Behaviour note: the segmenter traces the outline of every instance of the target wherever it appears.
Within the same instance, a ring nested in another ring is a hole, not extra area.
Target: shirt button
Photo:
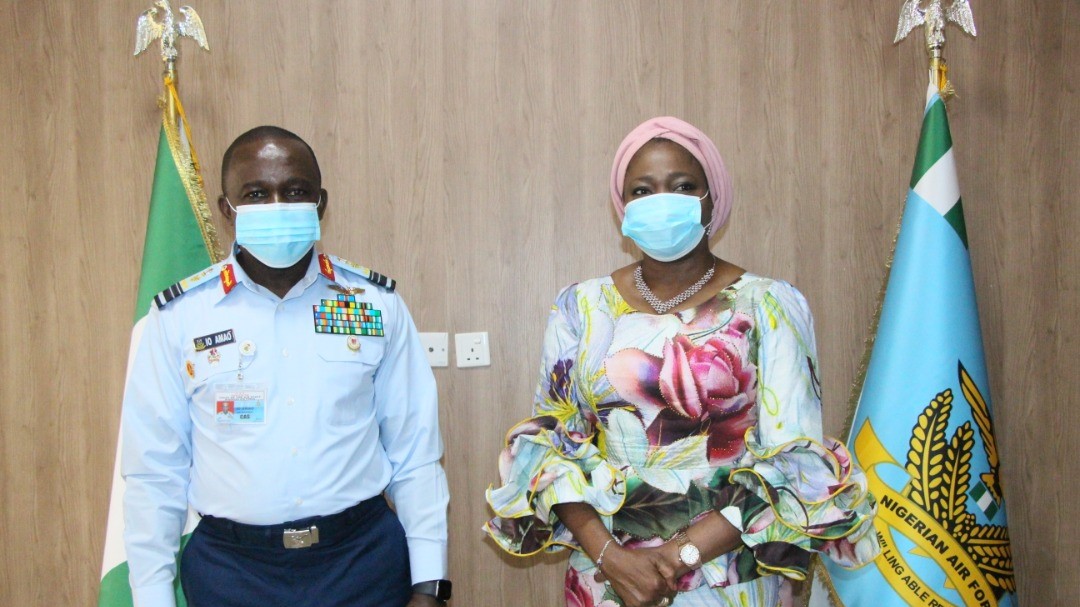
[[[295,404],[295,399],[291,397],[286,400],[287,405],[291,406]]]
[[[298,449],[294,447],[294,448],[291,449],[291,453],[294,457],[298,455]]]
[[[287,358],[289,354],[288,355],[288,350],[287,348],[283,348],[282,351],[282,356]]]
[[[296,498],[295,502],[298,506],[303,504],[303,499],[299,498]]]

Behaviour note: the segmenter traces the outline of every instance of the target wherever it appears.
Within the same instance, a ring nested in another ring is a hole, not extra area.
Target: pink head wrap
[[[712,216],[707,233],[712,236],[728,219],[732,205],[733,195],[732,180],[715,145],[702,131],[682,120],[672,117],[658,117],[646,121],[631,131],[621,143],[614,158],[610,182],[612,201],[620,220],[624,217],[623,187],[628,166],[634,156],[646,143],[657,138],[669,140],[687,149],[701,165],[705,173],[713,203]]]

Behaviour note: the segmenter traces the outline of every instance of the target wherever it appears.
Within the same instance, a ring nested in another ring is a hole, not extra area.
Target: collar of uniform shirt
[[[234,244],[233,251],[227,259],[222,262],[221,268],[231,264],[233,274],[238,285],[242,285],[250,291],[277,298],[272,292],[251,280],[236,259],[237,248]],[[305,275],[282,300],[288,300],[296,297],[316,281],[321,274],[318,263],[320,251],[315,247]],[[224,289],[218,289],[215,304],[220,303],[227,295]]]

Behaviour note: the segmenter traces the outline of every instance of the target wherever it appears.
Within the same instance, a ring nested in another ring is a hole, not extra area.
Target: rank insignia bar
[[[370,302],[358,302],[355,295],[337,295],[335,299],[322,299],[320,305],[313,305],[315,329],[316,333],[369,336],[385,336],[381,310],[373,308]]]
[[[160,309],[164,308],[169,302],[179,297],[187,291],[206,282],[218,274],[217,270],[218,266],[211,266],[174,284],[154,296],[155,305]],[[232,273],[232,268],[231,264],[227,264],[219,271],[223,282],[223,286],[226,278],[226,272],[235,285],[235,278]]]

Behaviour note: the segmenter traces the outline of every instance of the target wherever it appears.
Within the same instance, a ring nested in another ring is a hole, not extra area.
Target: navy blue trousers
[[[280,542],[259,544],[238,540],[238,534],[199,522],[182,555],[180,578],[189,607],[404,607],[412,595],[406,540],[400,521],[380,496],[364,503],[363,513],[349,532],[302,549],[286,549]],[[296,521],[294,527],[305,527],[308,521]]]

